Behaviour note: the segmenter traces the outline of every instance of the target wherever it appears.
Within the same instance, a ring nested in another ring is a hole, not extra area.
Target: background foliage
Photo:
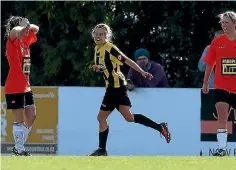
[[[103,86],[104,84],[102,77],[92,73],[89,67],[92,63],[94,45],[91,36],[91,29],[98,23],[104,22],[110,25],[114,34],[114,38],[113,42],[128,56],[132,58],[136,49],[143,47],[150,51],[152,60],[159,62],[164,65],[171,87],[200,87],[202,74],[198,71],[197,67],[198,61],[205,46],[210,43],[215,30],[220,29],[216,15],[227,10],[232,10],[232,7],[236,7],[236,1],[214,2],[209,1],[205,2],[148,2],[126,1],[113,2],[109,1],[97,2],[88,2],[38,1],[13,2],[2,1],[2,14],[1,31],[2,35],[1,44],[1,77],[3,86],[9,70],[5,55],[5,47],[6,41],[3,37],[5,31],[4,22],[10,15],[18,15],[27,17],[30,21],[40,27],[40,31],[38,35],[38,42],[32,45],[31,49],[32,61],[32,65],[31,84],[41,86]],[[125,65],[122,70],[127,73],[129,68]]]

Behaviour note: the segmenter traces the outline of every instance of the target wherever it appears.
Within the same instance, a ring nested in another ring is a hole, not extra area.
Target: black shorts
[[[223,102],[227,103],[235,109],[236,109],[236,94],[229,92],[225,90],[219,89],[215,89],[214,92],[215,90],[215,95],[216,103],[219,102]]]
[[[127,93],[127,89],[126,87],[122,87],[120,88],[107,88],[106,91],[105,95],[103,99],[102,104],[100,108],[101,110],[106,111],[112,111],[116,108],[118,111],[120,105],[130,106],[131,108],[131,103]]]
[[[34,103],[34,99],[32,91],[24,93],[9,94],[5,94],[7,106],[7,109],[16,109],[25,108],[26,106],[33,105]]]

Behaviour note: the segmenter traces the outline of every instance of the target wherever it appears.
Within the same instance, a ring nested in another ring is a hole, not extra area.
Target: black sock
[[[99,148],[106,149],[106,144],[109,131],[109,126],[105,131],[101,132],[99,132]]]
[[[152,120],[141,114],[133,114],[134,116],[134,122],[137,123],[141,124],[148,127],[152,128],[156,130],[161,131],[161,125],[157,123]]]

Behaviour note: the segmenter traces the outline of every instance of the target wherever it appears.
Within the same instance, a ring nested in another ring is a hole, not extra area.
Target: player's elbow
[[[198,67],[199,71],[204,72],[206,67],[206,63],[204,61],[200,60],[198,64]]]
[[[12,40],[18,37],[18,36],[20,32],[21,30],[22,32],[23,27],[19,26],[17,26],[13,28],[10,32],[9,36],[11,40]]]
[[[31,23],[30,28],[35,34],[37,34],[39,30],[39,26],[32,24]]]
[[[198,68],[200,72],[204,72],[205,71],[205,67],[207,66],[199,65],[198,64]]]

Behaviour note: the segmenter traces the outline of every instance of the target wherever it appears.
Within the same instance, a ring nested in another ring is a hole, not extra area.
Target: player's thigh
[[[216,102],[215,106],[217,111],[218,116],[220,114],[227,114],[229,110],[230,104],[230,93],[224,90],[220,89],[215,89],[215,96]]]
[[[33,116],[31,115],[35,116],[36,114],[36,108],[34,98],[32,91],[28,92],[26,92],[25,95],[25,116]]]
[[[8,110],[12,110],[12,111],[14,115],[14,122],[23,122],[24,120],[24,112],[25,102],[24,93],[18,93],[14,94],[7,94],[5,95],[7,107]]]
[[[114,94],[113,90],[106,90],[106,92],[103,99],[102,103],[100,107],[100,110],[98,114],[97,118],[99,121],[106,120],[111,113],[115,108],[116,102],[114,98]]]
[[[121,88],[117,91],[117,95],[116,93],[117,97],[116,107],[120,112],[120,106],[127,106],[127,108],[131,108],[132,107],[130,99],[128,95],[127,90],[126,88]]]
[[[118,99],[119,99],[117,104],[116,107],[125,119],[125,120],[129,121],[133,121],[133,115],[130,110],[131,106],[131,102],[127,93],[127,89],[123,88],[121,89],[120,90],[118,95]]]
[[[25,106],[26,104],[25,109],[25,121],[27,125],[31,126],[34,122],[36,118],[36,109],[35,105],[34,98],[32,91],[28,92],[26,92],[25,95]]]

